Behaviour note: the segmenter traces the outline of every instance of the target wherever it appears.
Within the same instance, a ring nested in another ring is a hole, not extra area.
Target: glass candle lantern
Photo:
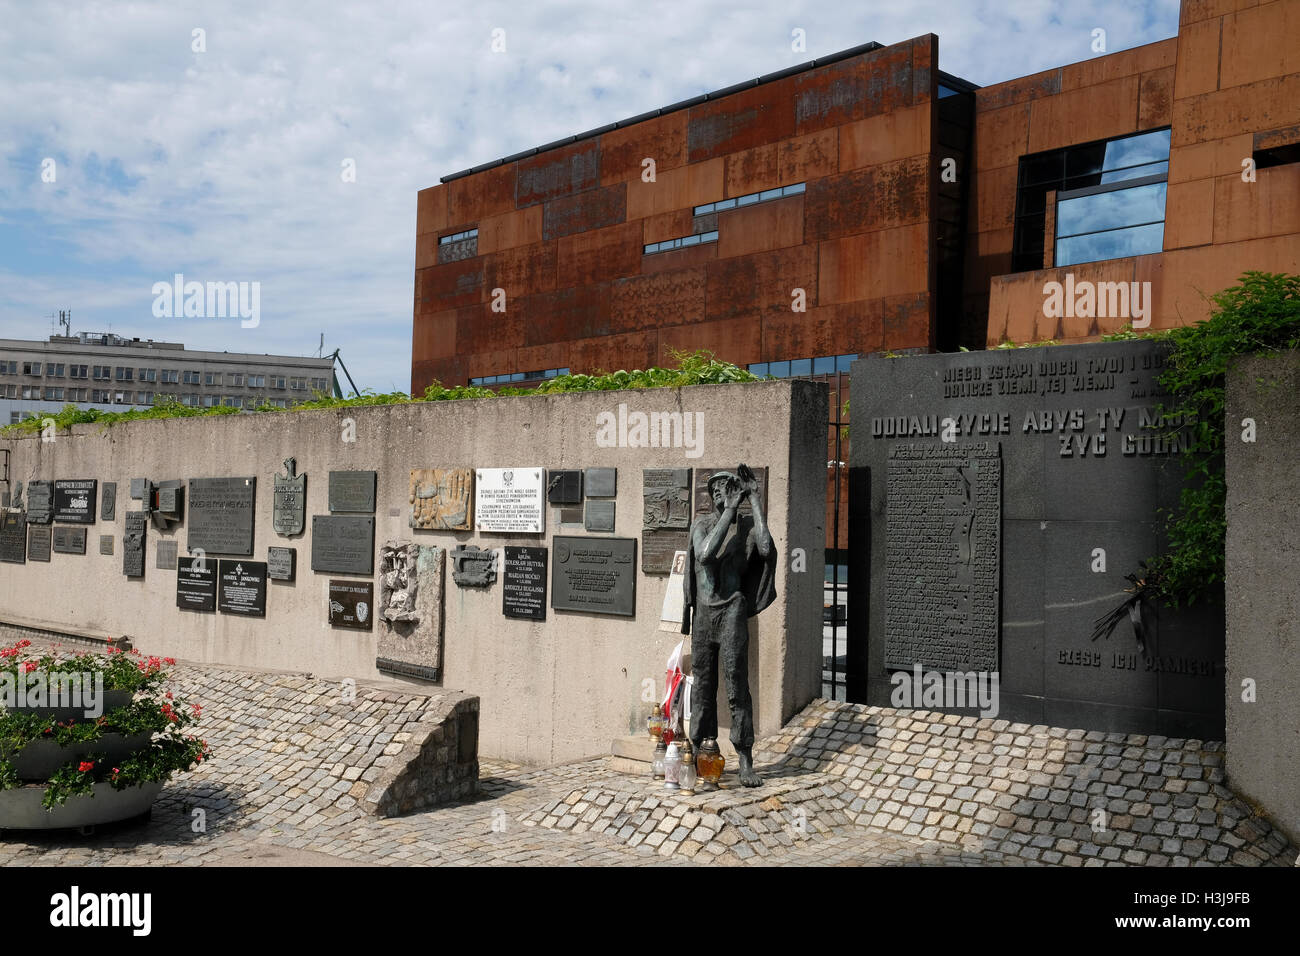
[[[697,759],[697,764],[699,780],[699,790],[717,790],[725,765],[725,760],[718,747],[716,739],[712,738],[707,738],[702,741]]]
[[[652,779],[663,779],[665,771],[666,746],[661,737],[656,745],[652,765]]]
[[[681,763],[679,780],[681,793],[685,795],[694,795],[697,777],[696,757],[688,737],[684,737],[682,742]]]
[[[657,740],[661,738],[664,727],[664,720],[661,705],[656,703],[652,715],[647,718],[647,728],[651,738]]]
[[[673,740],[667,747],[664,762],[664,770],[665,790],[676,790],[680,789],[681,752],[677,741]]]

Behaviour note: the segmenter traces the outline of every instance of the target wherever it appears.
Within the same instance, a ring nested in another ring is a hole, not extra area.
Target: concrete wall
[[[770,468],[769,508],[772,533],[779,547],[807,549],[807,572],[791,573],[787,557],[777,578],[778,602],[752,622],[751,678],[759,733],[771,732],[820,692],[826,397],[825,386],[787,380],[782,382],[285,413],[136,422],[103,431],[90,424],[47,444],[33,438],[0,441],[10,452],[13,479],[93,478],[118,482],[117,520],[89,525],[87,555],[54,554],[51,563],[0,564],[0,621],[104,637],[131,634],[141,650],[190,660],[312,672],[319,676],[375,678],[377,633],[331,628],[327,622],[327,581],[348,576],[311,571],[310,515],[328,513],[328,471],[356,469],[377,470],[376,549],[388,538],[447,546],[473,542],[484,548],[547,543],[558,527],[558,511],[549,508],[546,537],[410,530],[408,526],[408,475],[410,468],[540,466],[545,468],[618,467],[617,537],[640,537],[643,467],[729,467],[741,461]],[[653,677],[661,690],[666,658],[681,636],[657,629],[667,577],[638,573],[635,619],[549,610],[543,624],[504,618],[500,581],[486,590],[460,588],[446,573],[444,686],[481,697],[481,755],[537,763],[607,753],[610,739],[643,727],[642,679]],[[122,539],[131,477],[157,480],[256,475],[255,560],[265,560],[268,545],[297,547],[297,581],[270,581],[265,620],[176,609],[174,572],[154,567],[159,538],[175,539],[185,553],[187,522],[170,532],[147,529],[145,578],[129,579],[122,574]],[[701,412],[703,455],[689,459],[684,449],[600,448],[595,443],[596,416],[621,404],[643,411]],[[308,478],[306,534],[282,539],[272,529],[272,476],[291,455]],[[112,557],[98,555],[98,536],[111,532],[117,539]],[[341,441],[348,418],[355,420],[355,442]]]
[[[1276,356],[1252,356],[1235,364],[1229,376],[1226,413],[1227,521],[1227,673],[1226,690],[1227,736],[1226,770],[1236,791],[1260,804],[1293,841],[1300,839],[1300,588],[1300,462],[1295,443],[1300,427],[1300,351]],[[1255,419],[1256,442],[1242,442],[1242,419]],[[1255,681],[1256,701],[1242,701],[1243,680]]]

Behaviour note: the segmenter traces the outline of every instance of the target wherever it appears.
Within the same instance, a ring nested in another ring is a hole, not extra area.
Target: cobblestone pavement
[[[8,832],[0,842],[0,863],[7,866],[204,865],[688,865],[704,861],[726,865],[1044,865],[1290,865],[1297,851],[1223,784],[1222,744],[1060,729],[817,701],[755,751],[766,785],[753,791],[734,786],[690,797],[668,794],[645,779],[612,772],[600,758],[540,769],[482,760],[479,798],[393,819],[367,815],[357,798],[388,764],[429,699],[357,688],[356,701],[344,703],[338,684],[304,675],[258,674],[184,664],[176,669],[176,688],[206,706],[201,727],[215,758],[168,783],[149,821],[102,827],[94,834]]]

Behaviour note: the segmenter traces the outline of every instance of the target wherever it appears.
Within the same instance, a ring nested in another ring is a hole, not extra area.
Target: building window
[[[780,187],[775,187],[771,189],[722,200],[694,207],[694,215],[698,217],[721,211],[785,197],[802,193],[806,191],[806,183],[802,182]]]
[[[306,390],[307,381],[306,378],[300,377],[294,377],[289,379],[289,388],[292,390]]]
[[[90,392],[92,396],[91,401],[94,403],[109,403],[110,399],[109,391],[104,390],[94,389]]]
[[[265,376],[261,375],[252,375],[248,375],[247,385],[251,388],[260,388],[265,387],[266,381]]]
[[[138,380],[141,382],[153,382],[157,381],[157,370],[150,368],[140,368],[138,371]]]
[[[200,372],[196,370],[185,370],[183,373],[183,383],[196,385],[200,384],[201,378]]]
[[[127,367],[116,367],[116,381],[133,381],[134,369]]]
[[[1165,185],[1168,169],[1170,130],[1166,128],[1120,138],[1030,155],[1020,158],[1014,227],[1012,272],[1038,270],[1044,266],[1047,193],[1057,192],[1056,266],[1162,251]]]
[[[849,371],[851,365],[858,357],[858,353],[847,353],[839,355],[749,364],[748,371],[761,378],[768,377],[779,378],[826,375]]]
[[[39,376],[41,373],[41,362],[23,362],[23,374]]]
[[[92,375],[93,379],[102,381],[111,379],[112,371],[110,366],[99,366],[97,365],[93,367]]]
[[[222,373],[216,373],[208,372],[204,374],[204,384],[207,386],[219,386],[223,384],[222,379]]]
[[[223,405],[234,408],[243,408],[243,401],[241,398],[232,396],[225,396],[222,400]]]
[[[161,376],[160,381],[164,383],[178,383],[179,379],[179,372],[175,369],[160,369]]]
[[[671,239],[644,245],[643,254],[650,254],[699,245],[718,241],[719,234],[717,230],[714,230],[689,236]]]
[[[141,391],[136,393],[136,404],[147,405],[153,404],[154,396],[153,392]]]
[[[47,364],[46,371],[48,376],[63,378],[65,374],[65,364],[60,363],[58,364]]]
[[[231,380],[230,384],[234,386],[244,386],[244,373],[231,373]]]
[[[1300,162],[1300,142],[1296,142],[1264,149],[1258,149],[1253,152],[1253,158],[1256,170]]]
[[[285,377],[279,376],[273,376],[271,380],[273,388],[282,390],[286,388],[286,381]]]
[[[468,230],[440,237],[439,240],[439,245],[444,245],[478,237],[478,228],[473,228]]]
[[[130,404],[131,402],[132,392],[126,391],[116,391],[114,397],[115,404]]]
[[[313,391],[322,392],[326,391],[327,385],[326,379],[322,378],[313,378],[311,381],[311,387]]]
[[[64,389],[57,387],[44,387],[43,399],[47,401],[64,401]]]
[[[68,376],[75,379],[84,379],[88,378],[88,365],[69,365]]]
[[[0,374],[17,374],[17,361],[0,361]]]

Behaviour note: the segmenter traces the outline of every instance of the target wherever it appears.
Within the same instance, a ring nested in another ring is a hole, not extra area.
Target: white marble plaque
[[[545,495],[544,468],[478,468],[475,473],[475,520],[479,531],[543,534],[545,527]]]
[[[678,550],[674,554],[663,602],[659,630],[675,632],[680,632],[684,611],[684,579],[688,551]]]

